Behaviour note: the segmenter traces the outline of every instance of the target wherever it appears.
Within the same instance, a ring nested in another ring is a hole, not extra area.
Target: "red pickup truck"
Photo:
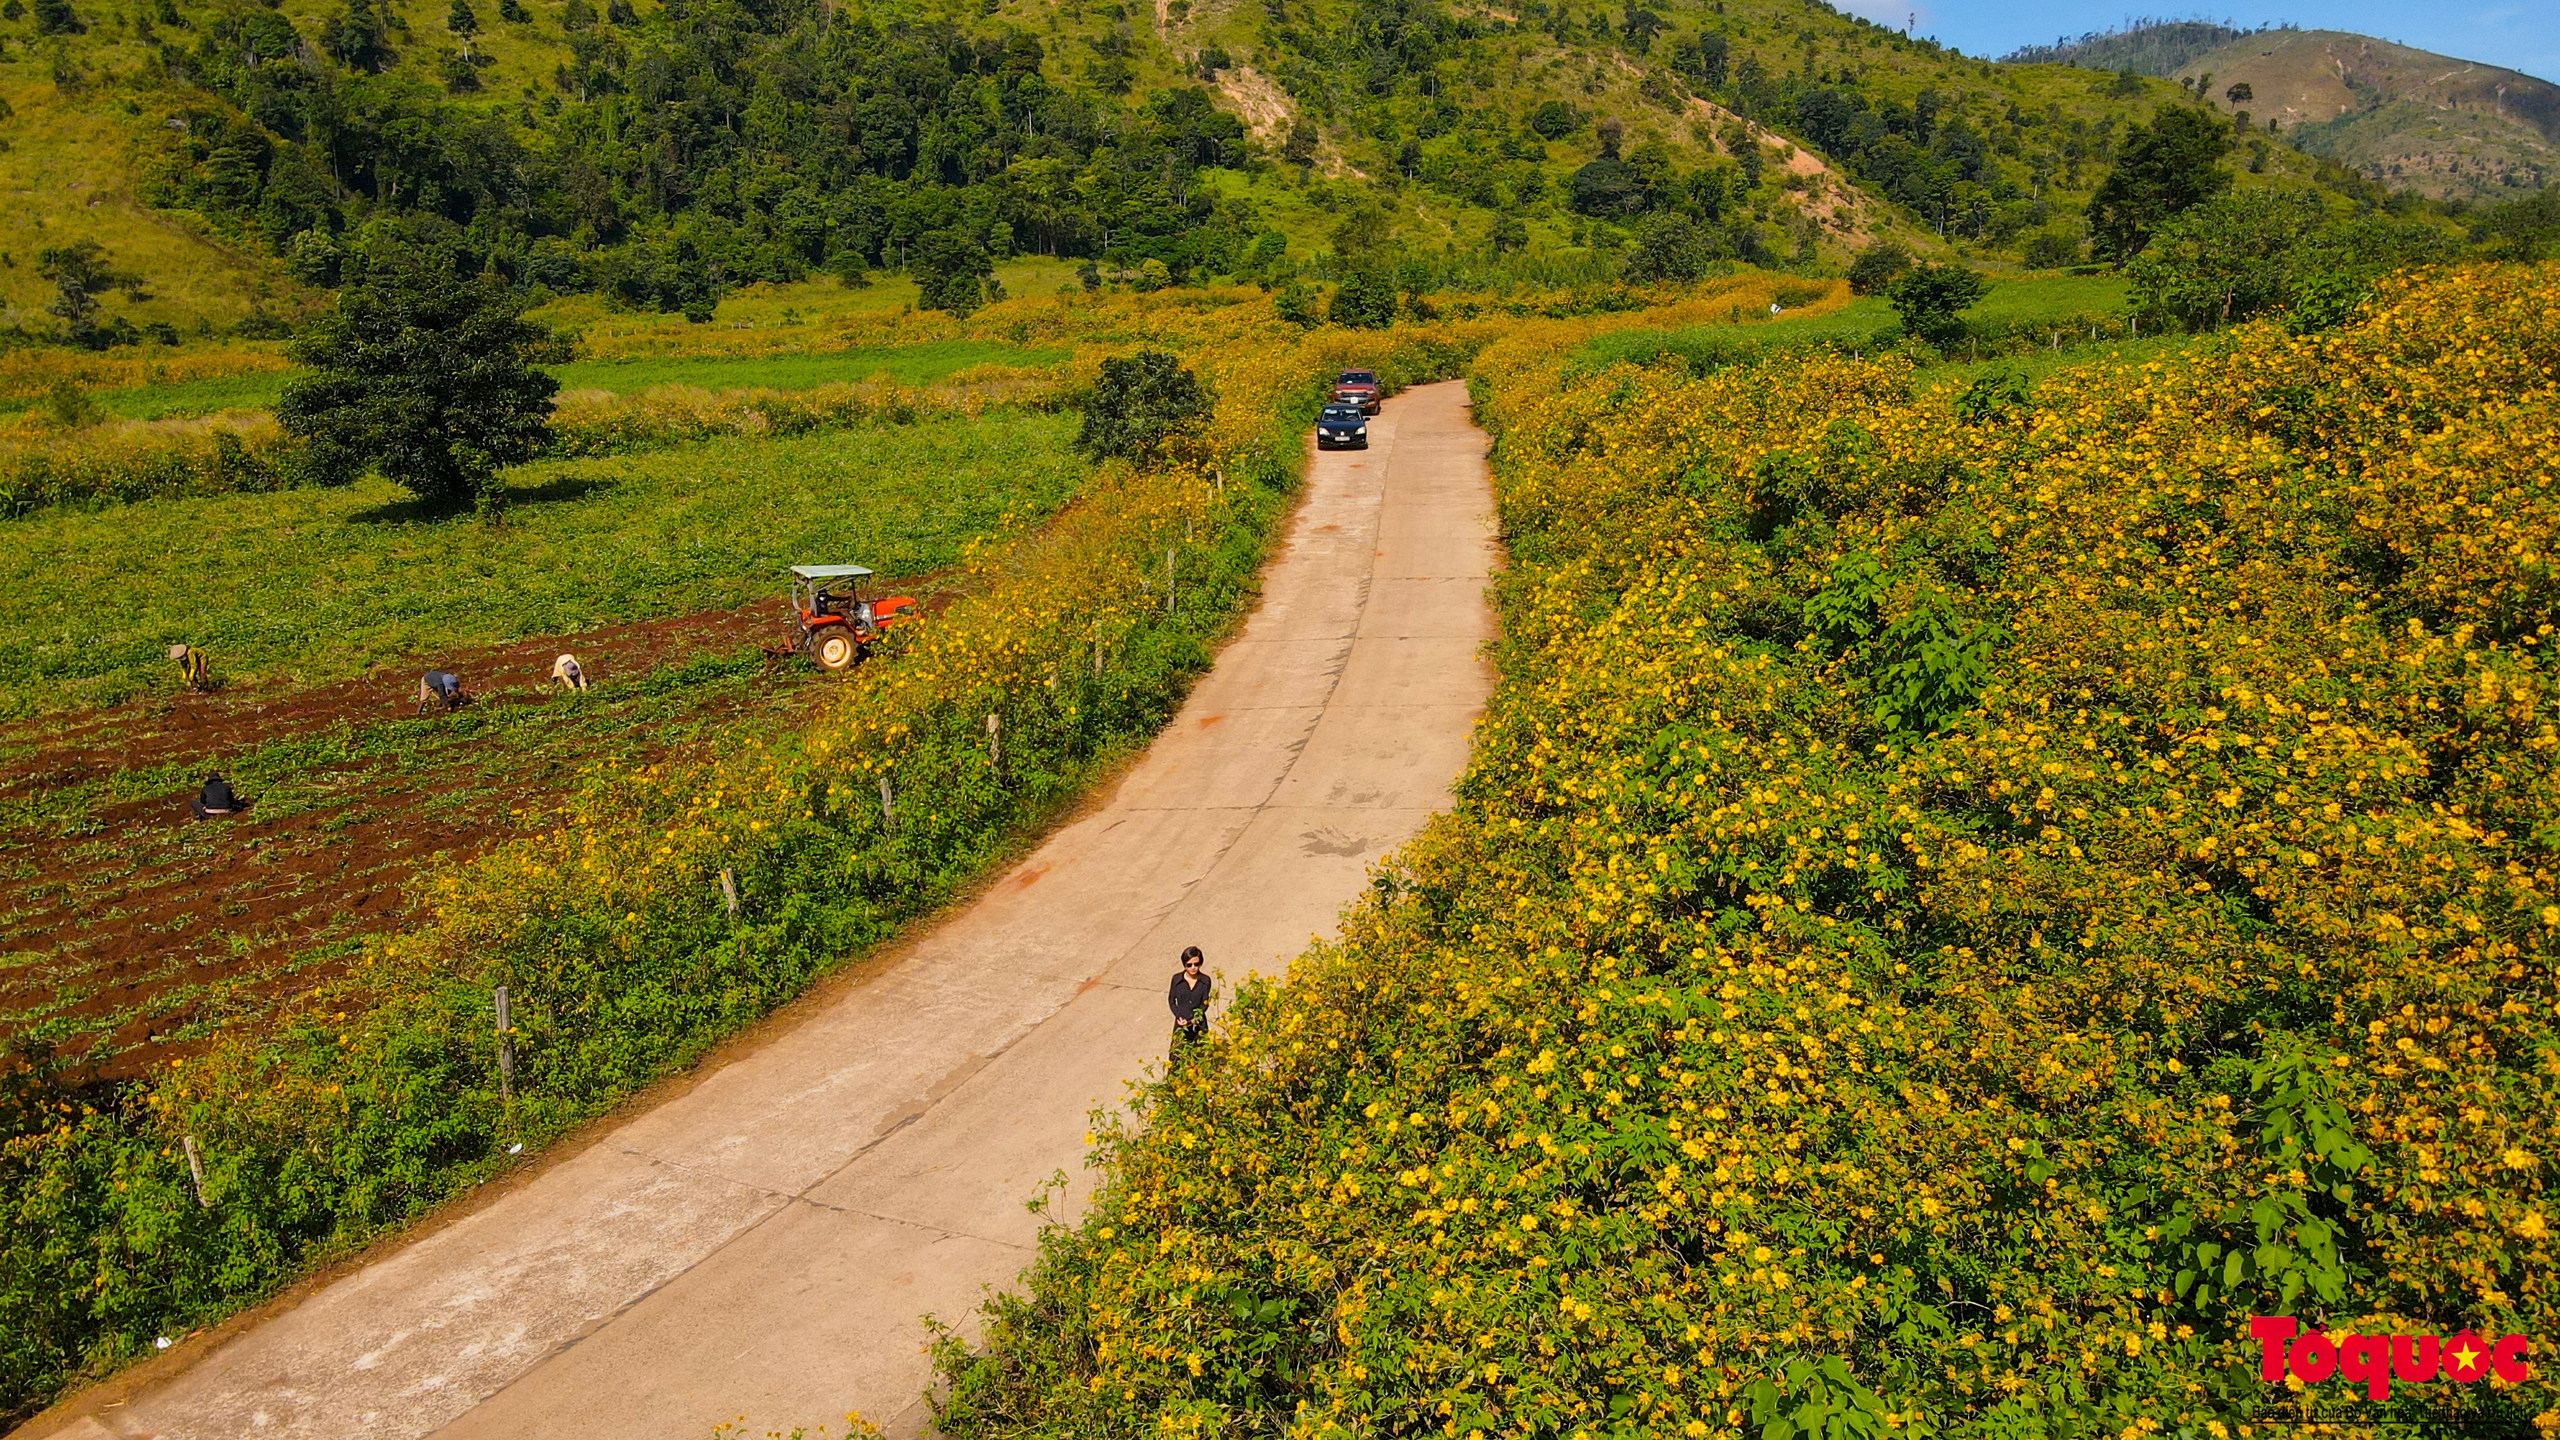
[[[1338,377],[1333,387],[1332,398],[1336,403],[1359,405],[1363,413],[1373,415],[1379,413],[1382,397],[1380,384],[1374,372],[1366,370],[1344,370]]]

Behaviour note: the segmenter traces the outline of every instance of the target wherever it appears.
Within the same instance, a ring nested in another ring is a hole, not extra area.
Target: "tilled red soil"
[[[774,643],[788,637],[781,604],[765,602],[745,607],[614,626],[570,636],[541,637],[503,646],[387,664],[368,676],[304,688],[243,687],[202,695],[174,691],[76,717],[41,717],[0,726],[0,755],[33,744],[34,753],[0,763],[0,797],[25,788],[58,788],[111,772],[146,768],[170,761],[208,762],[285,735],[321,730],[338,723],[393,719],[414,713],[418,677],[429,668],[453,671],[478,693],[512,690],[503,703],[525,703],[547,683],[555,656],[573,652],[593,679],[640,673],[662,664],[749,643]]]
[[[37,1028],[54,1031],[79,1070],[105,1080],[139,1072],[200,1044],[213,1025],[257,1015],[330,974],[346,940],[399,923],[407,882],[429,863],[468,856],[516,834],[594,759],[662,754],[710,721],[773,706],[777,725],[795,725],[823,690],[820,676],[798,659],[768,662],[762,683],[727,684],[632,725],[571,729],[479,754],[464,732],[432,724],[392,749],[296,773],[297,804],[270,803],[232,821],[193,823],[186,789],[100,808],[68,833],[49,823],[0,834],[0,955],[0,1043]],[[417,674],[429,667],[456,671],[487,707],[562,704],[546,685],[554,656],[568,650],[599,681],[781,637],[780,608],[771,602],[389,665],[370,677],[295,690],[248,688],[205,695],[169,694],[74,719],[24,722],[1,730],[0,799],[29,797],[125,772],[174,765],[194,777],[280,739],[340,733],[413,715]]]

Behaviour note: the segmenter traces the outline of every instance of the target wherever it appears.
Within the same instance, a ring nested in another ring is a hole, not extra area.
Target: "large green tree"
[[[1095,387],[1086,406],[1078,446],[1095,457],[1144,459],[1206,424],[1214,409],[1215,393],[1171,353],[1144,350],[1133,356],[1103,360]]]
[[[1958,264],[1923,264],[1906,271],[1888,287],[1888,299],[1902,320],[1905,332],[1945,349],[1964,336],[1964,325],[1958,313],[1979,301],[1987,293],[1988,283],[1981,274]]]
[[[2115,165],[2093,196],[2088,209],[2088,229],[2096,254],[2120,265],[2141,252],[2161,223],[2224,191],[2232,182],[2232,174],[2218,163],[2231,146],[2231,126],[2223,118],[2198,107],[2176,104],[2163,106],[2149,125],[2128,138]]]
[[[481,268],[459,244],[416,228],[383,226],[360,245],[354,275],[333,306],[298,338],[291,353],[311,372],[288,385],[276,412],[286,430],[303,442],[313,479],[341,483],[370,466],[438,508],[478,507],[495,514],[500,469],[532,459],[546,448],[557,381],[536,363],[558,357],[559,343],[548,330],[522,318],[529,296]]]
[[[909,257],[909,269],[919,288],[919,308],[945,311],[955,315],[967,315],[1004,294],[994,277],[992,256],[985,245],[954,227],[928,231],[917,238]]]
[[[2248,317],[2280,304],[2286,294],[2290,257],[2296,245],[2323,222],[2318,198],[2299,192],[2249,191],[2220,196],[2163,222],[2147,246],[2124,267],[2138,311],[2156,325],[2172,324],[2199,332]]]
[[[1327,319],[1333,324],[1356,328],[1384,328],[1392,325],[1396,317],[1398,296],[1393,272],[1378,266],[1364,266],[1353,271],[1336,290],[1328,304]]]
[[[1623,278],[1633,284],[1695,281],[1722,255],[1717,235],[1678,213],[1650,216],[1641,227],[1637,244],[1624,263]]]

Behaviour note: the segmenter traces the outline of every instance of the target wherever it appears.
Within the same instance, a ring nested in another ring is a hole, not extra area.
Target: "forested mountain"
[[[311,304],[368,217],[396,210],[450,220],[505,274],[704,316],[724,286],[900,266],[929,281],[927,304],[984,299],[993,263],[1017,252],[1075,258],[1146,285],[1219,274],[1272,280],[1388,262],[1454,268],[1522,253],[1602,274],[1647,228],[1678,223],[1678,255],[1834,266],[1885,231],[1923,243],[2069,259],[2081,253],[2076,216],[2127,135],[2180,93],[2167,83],[2063,67],[1993,66],[1803,0],[1693,0],[1654,7],[1536,0],[1503,10],[1420,0],[1158,0],[975,0],[949,7],[812,0],[523,0],[48,0],[0,20],[0,95],[19,112],[21,214],[0,216],[7,323],[29,339],[60,332],[44,313],[55,284],[25,260],[69,240],[92,239],[138,283],[105,303],[144,322],[265,286],[279,312]],[[2235,155],[2250,171],[2303,183],[2315,167],[2257,133],[2235,133]]]
[[[2174,78],[2190,63],[2233,41],[2283,26],[2249,30],[2203,20],[2141,20],[2124,27],[2057,38],[2054,44],[2024,46],[2001,58],[2004,64],[2056,64],[2111,71],[2125,71],[2156,78]]]
[[[2506,68],[2427,52],[2358,34],[2284,26],[2245,31],[2203,22],[2150,22],[2014,52],[2006,63],[2070,65],[2173,79],[2202,103],[2249,114],[2260,126],[2272,122],[2296,148],[2347,167],[2376,183],[2436,199],[2494,203],[2533,193],[2560,178],[2560,86]]]

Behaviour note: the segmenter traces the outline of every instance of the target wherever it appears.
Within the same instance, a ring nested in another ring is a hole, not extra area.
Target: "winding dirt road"
[[[1201,944],[1226,983],[1281,968],[1364,887],[1368,868],[1446,802],[1492,678],[1480,649],[1494,629],[1485,583],[1497,557],[1484,445],[1455,383],[1409,391],[1372,423],[1369,452],[1316,455],[1303,501],[1267,574],[1262,603],[1173,722],[1104,804],[1060,831],[968,908],[670,1100],[606,1131],[498,1200],[312,1292],[289,1309],[36,1422],[30,1434],[184,1439],[603,1436],[706,1440],[716,1423],[744,1419],[747,1434],[836,1421],[855,1408],[898,1435],[926,1428],[923,1315],[967,1322],[986,1287],[1009,1284],[1031,1256],[1038,1220],[1023,1203],[1063,1168],[1069,1209],[1082,1205],[1085,1117],[1162,1058],[1169,1030],[1163,991],[1182,945]]]

